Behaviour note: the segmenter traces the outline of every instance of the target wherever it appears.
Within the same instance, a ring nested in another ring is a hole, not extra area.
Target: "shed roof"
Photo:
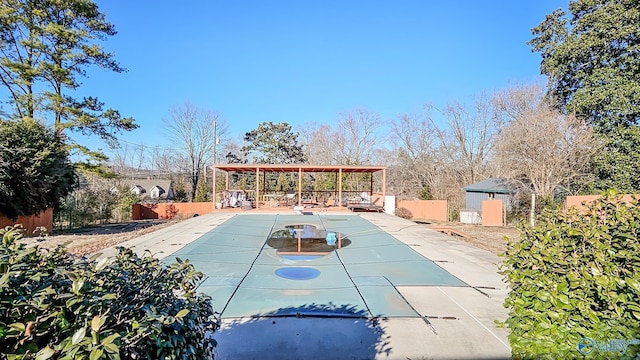
[[[505,179],[497,178],[489,178],[484,180],[467,186],[463,188],[466,192],[494,193],[501,193],[508,194],[512,192],[508,187]]]

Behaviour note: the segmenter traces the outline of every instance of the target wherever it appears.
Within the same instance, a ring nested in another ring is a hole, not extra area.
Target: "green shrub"
[[[448,220],[453,222],[457,222],[460,221],[460,210],[458,209],[450,209],[448,215]]]
[[[94,190],[86,188],[74,191],[73,193],[61,200],[60,204],[54,210],[54,215],[57,227],[62,229],[66,224],[70,228],[83,227],[96,222],[105,223],[109,222],[112,217],[114,209],[117,203],[117,197],[108,190],[104,189],[98,189]]]
[[[124,190],[119,192],[117,207],[119,211],[120,217],[119,217],[121,221],[127,221],[131,220],[132,214],[132,206],[140,201],[139,197],[126,189],[122,189]]]
[[[120,248],[115,259],[87,259],[69,255],[62,246],[48,253],[36,247],[29,248],[15,242],[23,235],[21,229],[8,227],[0,231],[2,242],[0,246],[0,353],[11,359],[205,359],[213,356],[213,345],[206,335],[218,327],[209,296],[197,294],[196,290],[204,275],[194,270],[193,264],[179,260],[170,266],[164,266],[156,259],[150,256],[140,258],[129,249]]]
[[[543,212],[535,228],[524,226],[520,241],[509,241],[504,257],[502,272],[506,277],[510,291],[504,305],[510,309],[506,324],[511,332],[509,336],[513,358],[576,358],[590,352],[593,357],[609,358],[618,356],[633,357],[640,352],[640,345],[627,344],[626,341],[640,339],[640,227],[640,205],[636,199],[627,204],[613,192],[580,211],[573,209],[563,211],[558,209]],[[625,350],[619,345],[623,342],[629,346]]]
[[[429,185],[425,185],[419,192],[419,199],[422,200],[433,200],[434,198],[432,194],[431,189]]]
[[[197,202],[206,202],[210,201],[210,199],[208,193],[207,184],[206,180],[204,176],[200,176],[195,190],[194,200],[192,201]]]

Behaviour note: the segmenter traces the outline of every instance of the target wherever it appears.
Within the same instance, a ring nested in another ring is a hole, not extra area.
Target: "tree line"
[[[480,94],[469,104],[454,102],[441,109],[427,103],[418,113],[401,115],[388,121],[373,111],[358,108],[338,114],[333,124],[303,124],[295,127],[287,123],[264,122],[238,139],[226,138],[219,146],[217,163],[257,163],[280,164],[308,163],[318,165],[387,165],[387,191],[404,198],[447,199],[458,209],[463,206],[463,187],[490,177],[505,178],[514,190],[527,195],[533,192],[550,201],[564,194],[595,191],[592,157],[603,147],[591,126],[571,114],[563,114],[550,104],[540,83],[516,86],[491,94]],[[188,128],[212,129],[212,121],[222,122],[219,118],[184,116],[193,111],[191,104],[185,104],[170,120],[176,144],[202,144],[197,149],[191,146],[170,152],[160,152],[152,148],[120,151],[113,157],[122,171],[141,169],[140,164],[147,164],[147,170],[184,169],[173,174],[202,174],[204,168],[212,163],[213,134],[201,131],[188,133]],[[305,180],[310,190],[331,190],[335,185],[334,175],[316,174]],[[291,186],[274,174],[272,181],[276,189]],[[194,190],[199,179],[191,177]],[[248,176],[241,181],[252,182],[254,177]],[[238,185],[241,180],[238,176],[232,178]],[[244,188],[256,187],[251,183]]]
[[[55,1],[51,0],[13,0],[0,2],[0,80],[5,108],[0,119],[0,213],[12,218],[22,215],[35,214],[48,207],[57,206],[79,183],[75,172],[84,170],[103,174],[101,163],[107,159],[103,153],[81,146],[69,139],[68,132],[93,134],[115,144],[118,132],[135,129],[137,125],[132,117],[122,117],[116,109],[108,108],[95,96],[77,97],[77,91],[88,67],[97,66],[108,71],[121,72],[126,70],[115,61],[113,54],[104,50],[99,42],[116,33],[114,25],[108,22],[96,3],[85,0]],[[82,154],[82,161],[71,163],[68,156],[73,153]]]
[[[640,30],[639,11],[632,3],[617,1],[570,1],[567,10],[557,10],[532,29],[531,50],[541,55],[540,71],[549,82],[542,84],[520,84],[492,93],[477,94],[469,101],[460,101],[438,106],[426,103],[417,113],[400,114],[394,119],[384,119],[373,110],[356,108],[340,113],[329,123],[315,123],[294,127],[287,123],[264,122],[235,140],[228,133],[228,126],[219,113],[187,103],[169,110],[165,124],[175,149],[171,150],[124,144],[114,150],[108,162],[105,155],[73,144],[65,134],[69,131],[95,134],[115,143],[117,132],[135,129],[133,118],[122,117],[115,109],[106,109],[96,97],[76,98],[70,95],[80,86],[78,78],[84,76],[86,67],[96,65],[117,73],[125,70],[97,42],[116,33],[93,2],[77,0],[62,3],[50,1],[34,2],[17,0],[5,5],[0,31],[1,41],[0,83],[5,87],[9,110],[3,114],[2,127],[11,134],[11,126],[51,122],[41,130],[46,137],[65,146],[57,146],[60,172],[84,170],[105,176],[114,172],[127,176],[137,170],[174,169],[176,178],[185,175],[186,200],[196,200],[196,189],[208,186],[211,193],[209,164],[225,162],[303,163],[360,165],[365,164],[387,165],[387,190],[401,197],[448,199],[457,207],[462,207],[462,187],[490,177],[504,178],[520,194],[535,193],[547,201],[553,201],[567,194],[592,193],[614,187],[623,192],[637,192],[640,188],[637,170],[640,164],[638,118],[640,99],[640,62],[637,52]],[[66,195],[79,183],[73,176],[66,182],[54,182],[57,189],[39,191],[56,196],[34,200],[31,205],[15,205],[14,196],[24,191],[9,181],[16,178],[17,164],[33,159],[33,155],[19,157],[17,149],[33,146],[29,138],[11,142],[1,138],[0,181],[0,212],[11,216],[24,214],[58,203],[54,198]],[[79,151],[84,154],[82,162],[72,164],[68,159],[70,153]],[[310,180],[309,186],[331,182],[319,175]]]

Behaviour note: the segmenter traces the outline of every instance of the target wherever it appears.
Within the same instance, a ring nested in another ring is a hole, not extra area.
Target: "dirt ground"
[[[428,227],[434,227],[444,229],[449,228],[455,230],[455,232],[451,232],[451,236],[461,241],[496,254],[503,253],[506,249],[506,242],[505,237],[511,240],[518,240],[520,237],[520,232],[516,227],[510,226],[501,227],[474,225],[459,223],[440,223],[442,224],[424,225]]]
[[[103,249],[163,228],[175,224],[178,220],[145,220],[116,224],[96,225],[81,229],[50,235],[43,239],[29,238],[22,240],[28,244],[36,244],[42,248],[54,248],[60,244],[66,244],[70,252],[79,255],[87,255]],[[519,239],[519,231],[514,227],[485,227],[478,225],[471,225],[459,223],[440,223],[436,224],[424,223],[424,225],[446,233],[456,239],[491,252],[495,254],[505,251],[506,245],[505,236],[511,239]]]
[[[41,248],[51,249],[63,244],[65,244],[69,252],[79,255],[87,255],[123,242],[163,228],[176,223],[178,220],[141,220],[115,224],[95,225],[70,231],[66,231],[52,234],[42,238],[25,238],[21,241],[29,245],[37,245]]]

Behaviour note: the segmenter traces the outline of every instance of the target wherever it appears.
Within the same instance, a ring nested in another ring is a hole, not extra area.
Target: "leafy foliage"
[[[174,201],[177,202],[186,202],[188,197],[187,192],[185,188],[184,181],[183,183],[182,179],[178,179],[178,181],[176,181],[176,185],[174,191]]]
[[[118,204],[117,204],[120,215],[120,220],[131,220],[132,210],[132,206],[140,201],[139,197],[126,189],[122,190],[124,191],[119,191],[118,200]]]
[[[611,131],[606,135],[601,135],[604,148],[593,156],[591,165],[595,180],[592,184],[592,191],[603,191],[610,188],[615,188],[624,193],[633,193],[640,190],[640,177],[638,173],[638,167],[640,164],[640,129],[639,125],[626,128],[620,126]]]
[[[210,201],[208,194],[207,184],[205,178],[201,176],[202,177],[199,177],[197,186],[195,192],[194,201],[197,202],[205,202]]]
[[[54,210],[54,227],[58,229],[83,227],[97,222],[101,223],[105,223],[131,220],[131,211],[132,205],[139,202],[138,196],[132,193],[125,188],[121,188],[117,193],[113,193],[108,189],[96,187],[86,187],[75,191],[61,200],[59,205]]]
[[[532,30],[534,37],[529,43],[534,51],[542,55],[541,73],[549,76],[549,96],[564,113],[570,113],[587,120],[604,138],[605,149],[591,162],[593,172],[597,177],[593,188],[603,190],[613,187],[621,190],[638,191],[640,186],[635,179],[640,178],[637,170],[640,164],[635,144],[640,143],[640,131],[638,127],[640,120],[640,58],[637,53],[640,46],[640,9],[636,1],[616,0],[570,0],[568,14],[563,10],[556,10]]]
[[[425,184],[420,190],[419,195],[419,199],[422,200],[433,200],[434,198],[431,192],[431,189],[429,185],[427,184]]]
[[[640,117],[640,68],[637,53],[640,42],[640,9],[635,1],[613,0],[570,0],[569,5],[570,19],[563,10],[558,10],[547,16],[543,22],[532,30],[534,37],[530,42],[533,50],[542,54],[541,72],[550,77],[550,93],[563,109],[580,117],[590,119],[593,124],[603,128],[609,128],[621,125],[626,126],[639,123]]]
[[[10,218],[15,218],[19,216],[36,214],[49,207],[53,207],[65,196],[72,191],[77,182],[73,168],[67,158],[67,153],[64,142],[43,125],[35,121],[16,122],[12,121],[0,121],[0,213]]]
[[[136,129],[132,118],[122,118],[116,109],[104,109],[104,104],[95,97],[75,98],[69,95],[81,86],[77,78],[86,75],[86,67],[93,65],[116,72],[124,71],[113,58],[113,54],[104,51],[96,42],[116,34],[114,26],[107,21],[94,2],[87,0],[72,0],[68,1],[46,0],[35,1],[21,0],[8,0],[1,3],[0,32],[0,50],[2,54],[0,61],[0,81],[8,90],[15,117],[21,119],[35,119],[39,113],[48,114],[54,120],[56,133],[60,134],[66,129],[95,134],[107,140],[114,140],[114,131]]]
[[[640,257],[640,204],[636,198],[626,203],[612,191],[605,196],[581,210],[574,209],[545,211],[534,228],[524,226],[520,241],[509,241],[502,270],[511,289],[504,303],[510,310],[506,324],[511,331],[509,338],[514,358],[573,358],[582,356],[577,349],[578,342],[584,337],[599,341],[636,339],[640,337]],[[637,346],[630,346],[625,355],[631,358],[640,351]],[[616,355],[611,353],[603,353],[602,357]]]
[[[210,298],[195,292],[204,275],[195,270],[192,264],[178,260],[169,267],[161,265],[157,259],[149,256],[140,258],[129,249],[120,248],[115,259],[87,259],[71,256],[62,246],[48,253],[35,247],[29,248],[15,242],[23,235],[21,229],[8,227],[0,231],[2,242],[0,246],[0,352],[10,359],[201,359],[212,357],[213,345],[206,334],[218,328]]]
[[[71,195],[66,197],[55,211],[55,215],[62,218],[67,217],[73,219],[74,227],[83,227],[97,221],[104,223],[110,220],[113,215],[113,211],[118,201],[118,197],[105,189],[87,189],[77,190]]]
[[[245,134],[244,139],[247,144],[242,147],[240,151],[251,155],[255,163],[272,164],[298,164],[306,161],[302,146],[298,141],[299,134],[293,132],[291,126],[287,123],[281,123],[263,122],[255,129]]]

